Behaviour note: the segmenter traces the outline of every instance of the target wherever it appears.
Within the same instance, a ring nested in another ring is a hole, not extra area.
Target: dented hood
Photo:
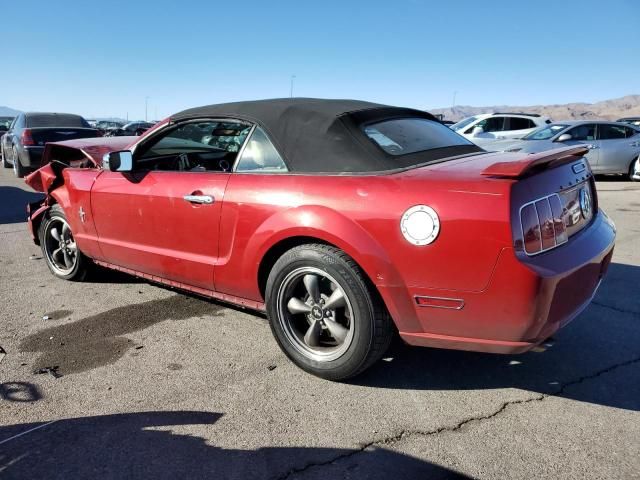
[[[126,150],[134,144],[140,137],[99,137],[97,138],[89,138],[47,143],[44,150],[42,160],[42,167],[32,173],[25,178],[25,182],[36,191],[47,193],[58,185],[57,180],[61,178],[62,171],[66,166],[55,162],[51,163],[53,155],[65,150],[70,150],[80,152],[82,157],[87,161],[99,168],[102,168],[102,159],[105,154],[110,152],[117,151]]]
[[[82,151],[86,157],[93,161],[96,166],[102,167],[102,157],[107,153],[117,151],[126,150],[134,144],[140,137],[121,136],[123,137],[107,137],[89,138],[65,141],[48,143],[43,154],[43,165],[52,160],[49,158],[51,150],[57,146],[72,148]]]

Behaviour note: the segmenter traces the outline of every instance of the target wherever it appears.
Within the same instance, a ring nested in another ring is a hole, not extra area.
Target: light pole
[[[290,98],[294,97],[293,96],[294,79],[296,78],[296,75],[291,75],[290,82]]]
[[[148,108],[148,99],[150,98],[149,96],[145,96],[145,122],[149,121],[148,120],[148,116],[147,114]]]

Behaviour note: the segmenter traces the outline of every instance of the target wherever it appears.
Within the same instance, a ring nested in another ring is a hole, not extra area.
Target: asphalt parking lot
[[[11,478],[259,478],[269,479],[348,478],[525,478],[549,476],[565,478],[640,478],[640,184],[604,178],[598,182],[600,204],[618,225],[618,240],[610,271],[591,307],[555,336],[555,343],[543,353],[503,356],[405,347],[398,342],[381,362],[350,383],[331,383],[311,376],[294,367],[278,349],[264,317],[146,283],[125,275],[106,272],[91,283],[72,283],[54,279],[28,235],[24,221],[24,204],[36,196],[8,170],[0,170],[0,290],[2,294],[0,344],[7,353],[0,362],[0,476]],[[33,372],[54,365],[61,376]]]

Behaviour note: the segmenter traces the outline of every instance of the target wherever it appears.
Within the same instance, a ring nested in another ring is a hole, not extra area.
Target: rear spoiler
[[[531,154],[525,156],[520,160],[508,162],[498,162],[491,165],[480,173],[484,176],[506,178],[521,178],[540,170],[567,163],[580,159],[588,152],[588,148],[584,146],[566,147],[554,150]]]

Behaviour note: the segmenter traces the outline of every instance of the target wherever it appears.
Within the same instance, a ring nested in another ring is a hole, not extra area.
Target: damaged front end
[[[67,142],[53,143],[46,144],[42,160],[42,167],[25,177],[25,183],[34,190],[46,194],[45,199],[27,204],[27,217],[29,232],[35,244],[40,246],[39,231],[40,225],[47,211],[56,202],[51,193],[64,184],[63,170],[70,167],[75,168],[96,168],[99,164],[96,159],[106,148],[97,148],[96,155],[92,155],[95,146],[90,144],[88,140],[72,140]],[[97,143],[101,139],[90,139]]]
[[[49,192],[58,186],[63,183],[61,172],[62,168],[58,173],[51,163],[47,164],[30,174],[25,179],[25,183],[36,191],[47,194],[45,198],[41,200],[27,204],[27,219],[29,232],[35,245],[40,245],[40,241],[38,233],[40,225],[45,214],[51,206],[51,199]]]

